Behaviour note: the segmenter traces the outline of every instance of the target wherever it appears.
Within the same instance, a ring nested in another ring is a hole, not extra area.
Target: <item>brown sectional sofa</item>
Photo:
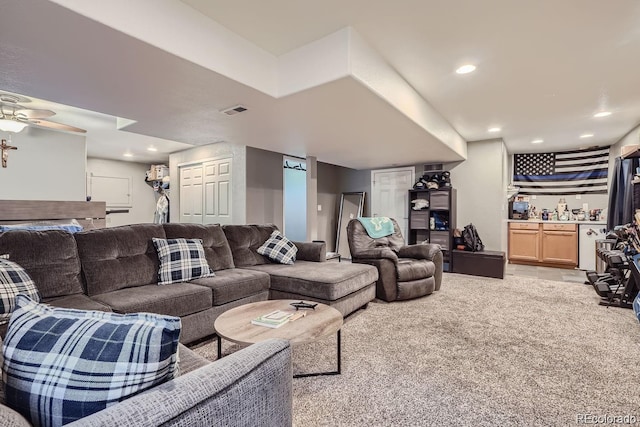
[[[294,265],[275,264],[255,251],[277,227],[273,225],[243,225],[151,224],[137,224],[80,232],[73,235],[63,231],[34,231],[16,230],[0,234],[0,254],[9,254],[10,259],[23,266],[35,281],[44,302],[60,307],[109,311],[121,313],[150,312],[181,317],[183,326],[181,342],[186,344],[214,334],[214,320],[226,310],[250,302],[279,298],[313,300],[335,306],[345,317],[375,298],[375,284],[378,278],[378,271],[372,266],[346,263],[324,263],[326,250],[324,243],[295,242],[299,254]],[[186,283],[158,286],[157,282],[159,262],[152,240],[158,238],[201,238],[208,263],[215,272],[215,277],[201,278]]]

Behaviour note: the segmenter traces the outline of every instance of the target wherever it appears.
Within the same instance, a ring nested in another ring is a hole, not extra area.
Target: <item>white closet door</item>
[[[231,183],[232,159],[222,159],[204,163],[204,223],[209,224],[213,223],[228,224],[232,222],[231,212],[232,200]]]
[[[180,223],[203,223],[203,164],[180,168]]]

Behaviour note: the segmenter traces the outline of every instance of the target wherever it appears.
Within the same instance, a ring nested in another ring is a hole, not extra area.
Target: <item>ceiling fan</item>
[[[51,110],[41,109],[30,109],[19,104],[31,102],[30,99],[12,94],[0,93],[0,130],[10,132],[19,132],[29,125],[50,129],[82,133],[86,133],[86,130],[72,126],[48,120],[44,120],[57,114]]]

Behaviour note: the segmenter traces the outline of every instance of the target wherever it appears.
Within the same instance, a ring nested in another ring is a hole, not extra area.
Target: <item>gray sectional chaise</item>
[[[137,224],[86,231],[74,234],[56,230],[42,231],[16,230],[0,234],[0,254],[8,254],[10,259],[24,267],[36,284],[43,302],[59,307],[108,311],[120,313],[149,312],[180,317],[182,321],[181,343],[189,344],[214,334],[214,320],[226,310],[246,303],[278,298],[318,301],[333,306],[346,316],[374,299],[378,272],[374,266],[325,262],[325,243],[295,242],[299,252],[294,265],[275,264],[258,253],[257,249],[277,228],[273,225],[251,225]],[[79,421],[77,425],[240,425],[287,425],[291,423],[291,356],[288,342],[276,341],[254,345],[212,364],[198,358],[181,345],[181,372],[187,364],[193,371]],[[207,260],[216,276],[170,285],[157,285],[159,261],[152,239],[159,238],[201,238]],[[11,423],[12,410],[0,405],[0,425],[24,425],[19,422]],[[266,380],[271,390],[266,396],[256,396],[252,387]],[[234,407],[247,423],[239,423],[225,410]],[[258,411],[246,419],[247,411]],[[138,423],[135,417],[148,417]],[[198,421],[201,411],[205,419]],[[255,406],[268,409],[261,412]]]
[[[335,306],[345,317],[374,299],[377,270],[370,266],[345,263],[325,263],[325,243],[309,242],[295,242],[299,254],[294,265],[276,264],[256,252],[277,227],[273,225],[208,225],[170,224],[140,224],[91,230],[73,234],[62,231],[35,231],[17,230],[0,234],[0,254],[5,254],[26,269],[37,285],[43,302],[59,307],[109,311],[120,313],[149,312],[182,317],[181,343],[187,344],[214,334],[213,324],[218,315],[231,308],[252,302],[279,298],[312,300]],[[202,238],[207,260],[216,276],[171,285],[157,285],[159,261],[152,239],[159,238]]]

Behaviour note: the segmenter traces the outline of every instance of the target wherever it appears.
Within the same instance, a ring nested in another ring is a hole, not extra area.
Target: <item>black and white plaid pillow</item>
[[[288,239],[277,230],[274,230],[271,235],[257,250],[258,253],[270,259],[270,260],[284,264],[294,264],[297,252],[297,247]]]
[[[37,302],[41,300],[35,284],[26,271],[18,264],[7,259],[9,255],[0,255],[0,325],[7,323],[15,307],[15,299],[18,294],[25,294]]]
[[[5,403],[36,425],[45,426],[59,426],[87,416],[176,376],[178,347],[181,325],[180,318],[147,313],[125,314],[57,308],[35,302],[22,294],[16,298],[16,309],[10,321],[4,343],[4,355]]]
[[[162,285],[188,281],[197,278],[210,277],[215,275],[209,266],[206,259],[204,250],[201,239],[186,239],[182,238],[170,239],[163,239],[153,238],[153,243],[157,251],[160,263],[158,278],[158,284]]]

